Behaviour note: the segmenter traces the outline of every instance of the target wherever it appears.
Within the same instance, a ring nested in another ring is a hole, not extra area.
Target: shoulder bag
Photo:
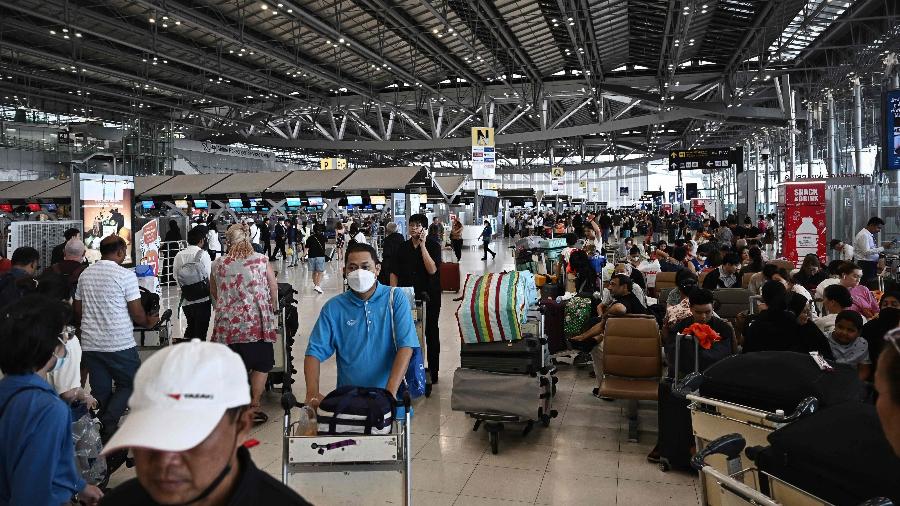
[[[412,348],[412,355],[409,362],[404,380],[398,391],[397,397],[402,399],[402,391],[408,390],[410,397],[414,399],[423,396],[426,391],[426,377],[424,359],[421,346]],[[394,321],[394,307],[393,309],[395,287],[391,287],[389,300],[391,324],[391,332],[396,352],[399,351]]]

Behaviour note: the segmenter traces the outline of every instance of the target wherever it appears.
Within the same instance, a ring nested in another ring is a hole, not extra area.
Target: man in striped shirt
[[[88,370],[92,394],[100,403],[99,417],[103,427],[102,437],[105,442],[114,433],[125,410],[133,387],[133,377],[141,364],[132,330],[135,325],[148,328],[156,325],[160,318],[156,315],[148,315],[142,306],[136,275],[132,270],[120,266],[127,255],[127,245],[122,238],[112,235],[102,240],[100,246],[101,259],[84,270],[80,276],[74,297],[73,308],[81,323],[82,362]]]

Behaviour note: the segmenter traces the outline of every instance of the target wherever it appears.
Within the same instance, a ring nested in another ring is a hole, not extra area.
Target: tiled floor
[[[412,486],[414,503],[433,505],[505,505],[528,504],[576,505],[698,505],[698,480],[689,474],[673,471],[664,473],[644,459],[655,442],[657,424],[655,403],[641,404],[641,442],[627,443],[627,429],[622,404],[602,402],[590,395],[596,381],[588,376],[588,370],[565,365],[559,367],[558,395],[553,402],[560,415],[546,428],[539,426],[523,438],[520,426],[510,426],[501,434],[499,455],[491,454],[486,431],[472,432],[473,421],[463,413],[450,411],[450,395],[453,371],[459,364],[459,340],[455,317],[455,294],[445,293],[440,320],[442,348],[440,381],[430,398],[417,402],[412,426],[413,464]],[[349,474],[296,473],[289,483],[315,504],[401,504],[401,476],[395,472],[357,472]],[[294,354],[296,367],[302,372],[302,359],[307,337],[323,303],[341,290],[341,275],[335,262],[330,263],[324,283],[325,295],[313,292],[306,267],[282,268],[281,279],[291,281],[299,291],[300,328]],[[281,477],[281,415],[276,394],[267,394],[262,401],[271,421],[254,429],[252,436],[261,442],[250,450],[256,465],[277,477]],[[461,268],[464,273],[508,270],[514,268],[509,248],[498,248],[498,259],[481,262],[479,251],[464,251]],[[335,383],[336,373],[333,359],[322,366],[322,390],[326,392]],[[113,486],[134,474],[131,469],[120,469],[112,479]],[[301,397],[304,391],[302,373],[293,388]]]

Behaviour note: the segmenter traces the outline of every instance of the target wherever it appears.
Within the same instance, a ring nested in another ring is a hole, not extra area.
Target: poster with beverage
[[[154,276],[159,276],[159,256],[160,240],[158,224],[158,220],[154,219],[146,223],[141,229],[136,239],[139,241],[139,248],[138,252],[139,256],[138,265],[147,265],[151,267]]]
[[[123,264],[132,264],[132,221],[134,178],[130,176],[119,176],[103,174],[79,174],[82,217],[84,225],[84,242],[87,248],[86,255],[87,260],[92,263],[100,259],[99,245],[103,239],[111,235],[119,235],[127,244],[127,253]]]
[[[824,265],[827,261],[826,254],[827,239],[826,232],[826,214],[825,183],[821,181],[801,182],[784,183],[779,192],[780,200],[779,204],[783,209],[782,257],[800,266],[806,254],[816,254]]]

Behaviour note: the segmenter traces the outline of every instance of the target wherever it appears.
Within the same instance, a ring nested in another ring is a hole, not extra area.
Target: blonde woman
[[[251,406],[255,410],[254,421],[263,424],[269,418],[260,409],[260,398],[264,390],[268,375],[274,364],[274,344],[276,340],[277,281],[274,272],[265,255],[254,251],[247,229],[240,224],[229,226],[226,235],[227,253],[215,260],[211,270],[210,292],[215,308],[215,320],[211,341],[225,344],[240,356],[248,370],[251,386]]]

